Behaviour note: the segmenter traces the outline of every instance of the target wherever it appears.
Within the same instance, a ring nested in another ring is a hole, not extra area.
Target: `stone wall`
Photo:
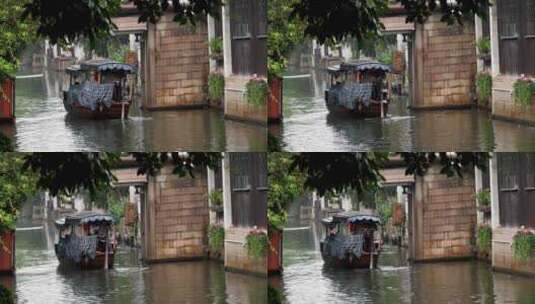
[[[474,25],[468,22],[462,25],[448,25],[440,20],[440,16],[432,15],[426,23],[416,26],[414,46],[415,77],[412,108],[433,108],[466,107],[472,103],[475,76],[477,68],[476,63],[475,30]]]
[[[149,109],[198,107],[206,105],[206,88],[209,69],[208,40],[207,25],[199,21],[196,26],[182,25],[172,20],[174,14],[166,13],[156,25],[149,25],[148,32],[148,66],[149,74],[147,78],[147,87],[148,97],[144,106]]]
[[[476,212],[474,177],[469,172],[465,172],[463,178],[449,177],[440,173],[440,168],[432,167],[424,177],[417,177],[415,198],[413,202],[413,233],[414,259],[419,261],[428,260],[457,258],[473,256],[474,231],[477,223]]]
[[[520,261],[514,258],[512,248],[513,238],[519,228],[508,228],[501,227],[493,229],[492,244],[492,266],[498,270],[513,271],[528,274],[535,274],[535,257],[527,261]]]
[[[493,117],[509,120],[512,120],[529,123],[535,123],[535,105],[524,106],[516,104],[513,99],[513,85],[518,78],[518,76],[504,75],[499,75],[493,78],[492,107],[492,113]],[[535,104],[535,98],[533,103]]]
[[[205,231],[209,221],[208,196],[206,172],[196,172],[194,178],[186,177],[180,178],[172,173],[172,166],[165,166],[157,176],[149,179],[148,188],[147,224],[145,228],[148,235],[147,261],[183,260],[205,257],[205,244],[207,243]]]
[[[251,104],[247,102],[245,94],[245,84],[252,78],[249,76],[232,75],[225,77],[225,97],[224,108],[225,116],[229,118],[254,122],[259,123],[263,125],[267,124],[267,103],[261,106]]]
[[[225,268],[231,270],[242,272],[254,273],[263,276],[267,275],[267,257],[260,259],[254,259],[248,256],[247,250],[245,247],[245,239],[252,228],[245,228],[231,227],[225,229]]]

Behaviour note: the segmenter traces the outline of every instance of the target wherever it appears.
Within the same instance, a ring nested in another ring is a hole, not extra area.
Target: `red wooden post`
[[[0,84],[2,88],[3,94],[0,94],[0,121],[13,121],[15,117],[15,80],[11,78],[7,78]]]
[[[272,122],[276,122],[282,120],[283,102],[283,80],[281,77],[273,76],[270,80],[270,90],[268,106],[268,121]]]
[[[282,271],[282,231],[270,231],[269,233],[270,247],[268,259],[268,273],[278,273]]]
[[[0,273],[11,273],[15,271],[15,235],[14,231],[8,231],[0,236],[2,240],[2,244],[0,247]]]

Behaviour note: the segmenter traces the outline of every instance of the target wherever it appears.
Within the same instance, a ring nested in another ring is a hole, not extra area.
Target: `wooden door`
[[[535,154],[531,153],[498,153],[498,180],[500,225],[507,227],[518,227],[523,225],[535,229]]]
[[[239,227],[251,227],[256,226],[260,228],[267,228],[267,192],[268,188],[267,181],[267,161],[265,153],[230,153],[230,174],[231,190],[232,212],[232,225]]]
[[[254,74],[267,76],[267,0],[259,0],[255,1],[247,0],[232,0],[230,3],[230,15],[232,62],[232,73],[237,74],[249,75]]]
[[[500,69],[502,74],[522,74],[535,75],[535,56],[531,55],[535,52],[535,0],[497,0],[498,29],[500,60]]]

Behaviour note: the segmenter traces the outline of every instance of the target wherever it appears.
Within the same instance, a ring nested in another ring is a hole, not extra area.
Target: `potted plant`
[[[223,59],[223,41],[221,37],[215,37],[210,40],[209,45],[211,56],[211,58],[215,60],[222,61]]]
[[[478,57],[484,60],[489,60],[490,58],[491,45],[490,38],[486,37],[482,37],[476,42],[476,46],[478,51]]]
[[[488,189],[481,189],[483,190],[478,191],[476,195],[476,199],[478,203],[478,210],[479,210],[485,213],[490,213],[491,209],[490,205],[491,201],[490,194],[490,190]]]
[[[208,229],[208,240],[210,255],[214,255],[214,257],[221,257],[224,252],[224,244],[225,232],[224,228],[220,225],[210,225]]]
[[[211,209],[217,212],[222,212],[223,210],[223,194],[222,189],[215,189],[211,191],[209,195],[209,199],[211,203]]]
[[[489,73],[485,72],[480,72],[476,77],[476,85],[477,99],[480,104],[488,105],[491,98],[492,92],[492,77]]]
[[[525,106],[533,105],[533,101],[535,93],[535,83],[526,77],[522,74],[520,78],[514,83],[513,88],[513,96],[514,102],[520,105]]]
[[[261,106],[266,104],[268,95],[268,87],[267,83],[264,79],[260,78],[253,78],[247,82],[245,95],[248,102],[249,103],[257,106]]]
[[[533,257],[535,253],[535,236],[531,231],[526,230],[524,226],[521,226],[521,228],[513,238],[512,246],[514,258],[522,261],[526,261]]]
[[[215,72],[214,73],[210,73],[208,77],[208,92],[209,100],[214,103],[221,104],[224,98],[224,95],[225,79],[222,73]]]
[[[492,240],[492,228],[487,225],[481,225],[478,227],[477,234],[477,243],[478,253],[484,257],[488,257],[491,252]]]
[[[250,231],[246,237],[246,241],[245,246],[246,247],[248,256],[256,260],[264,258],[267,256],[269,246],[267,234],[263,231],[259,230],[255,228],[255,229]]]

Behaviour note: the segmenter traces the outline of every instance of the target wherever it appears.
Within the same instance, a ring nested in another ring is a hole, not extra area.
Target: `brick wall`
[[[493,78],[492,113],[494,117],[525,122],[531,123],[535,123],[535,105],[528,106],[524,106],[516,104],[513,99],[513,84],[518,78],[518,76],[500,75]]]
[[[245,95],[245,85],[251,78],[248,76],[243,76],[233,75],[225,78],[225,100],[224,104],[225,108],[225,116],[234,119],[250,121],[262,124],[267,124],[267,103],[261,106],[253,105],[247,102]]]
[[[535,257],[527,261],[520,261],[514,258],[512,248],[513,238],[519,228],[508,228],[500,227],[493,229],[492,246],[492,266],[498,269],[530,274],[535,274]]]
[[[155,25],[149,25],[148,39],[149,77],[152,81],[149,85],[151,93],[147,99],[146,108],[195,107],[206,105],[206,89],[209,66],[207,25],[199,21],[195,27],[188,25],[180,25],[172,20],[174,14],[168,13],[163,16],[160,22]]]
[[[225,230],[225,268],[232,270],[247,272],[263,275],[267,275],[267,257],[260,259],[260,260],[249,257],[245,246],[245,238],[251,229],[252,228],[242,228],[232,227]]]
[[[416,246],[415,255],[415,260],[426,260],[456,258],[473,256],[472,245],[474,241],[474,233],[477,222],[476,213],[476,205],[474,195],[474,179],[472,174],[465,172],[462,179],[454,177],[450,178],[440,173],[440,168],[434,167],[424,177],[417,177],[416,190],[416,199],[413,204],[415,229],[414,233]]]
[[[165,260],[175,260],[196,258],[205,256],[205,246],[206,242],[205,230],[209,221],[209,216],[206,172],[197,172],[194,178],[186,177],[180,178],[172,173],[172,166],[165,166],[155,178],[151,178],[148,185],[149,196],[148,203],[149,214],[148,215],[149,221],[146,233],[149,237],[148,260],[152,261]]]
[[[476,69],[475,27],[467,21],[464,25],[448,25],[440,20],[440,16],[432,15],[425,24],[416,26],[415,43],[415,54],[416,73],[414,98],[412,106],[416,108],[431,108],[467,106],[471,104]]]

